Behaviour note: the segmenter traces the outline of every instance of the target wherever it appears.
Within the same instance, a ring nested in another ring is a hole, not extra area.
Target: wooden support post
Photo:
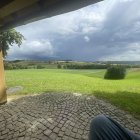
[[[5,81],[4,70],[3,59],[2,50],[0,50],[0,104],[3,104],[7,102],[7,98],[6,89]]]

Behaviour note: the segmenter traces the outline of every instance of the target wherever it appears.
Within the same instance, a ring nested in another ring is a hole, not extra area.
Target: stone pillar
[[[2,50],[0,50],[0,105],[6,103],[7,101],[6,87],[5,82],[4,70],[3,59]]]

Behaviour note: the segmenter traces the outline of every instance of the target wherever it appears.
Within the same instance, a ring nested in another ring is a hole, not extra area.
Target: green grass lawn
[[[103,78],[105,71],[106,70],[69,70],[47,69],[41,69],[39,70],[32,69],[28,70],[12,70],[6,71],[6,78],[7,86],[9,87],[18,86],[22,86],[25,88],[19,93],[15,93],[18,94],[30,94],[46,92],[50,91],[57,92],[79,92],[85,94],[93,94],[99,98],[102,98],[123,109],[128,111],[138,118],[140,118],[140,71],[129,71],[128,70],[126,79],[122,80],[104,80]]]

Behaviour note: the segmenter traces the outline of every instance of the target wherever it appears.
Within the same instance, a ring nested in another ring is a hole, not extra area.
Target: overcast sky
[[[128,60],[140,61],[140,0],[104,0],[104,1],[81,9],[79,10],[68,13],[50,18],[41,20],[33,23],[18,27],[16,29],[23,34],[26,39],[23,43],[19,49],[16,45],[12,46],[8,52],[7,59],[41,59],[45,60],[52,59],[63,60],[67,59],[72,60],[86,61],[107,60]]]

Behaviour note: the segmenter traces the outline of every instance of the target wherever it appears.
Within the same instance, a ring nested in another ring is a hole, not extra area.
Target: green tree
[[[2,50],[3,56],[4,58],[7,54],[7,52],[9,48],[9,46],[13,46],[11,45],[16,44],[19,46],[21,45],[24,38],[24,36],[20,33],[18,32],[14,29],[10,29],[2,32],[0,32],[0,50]]]

